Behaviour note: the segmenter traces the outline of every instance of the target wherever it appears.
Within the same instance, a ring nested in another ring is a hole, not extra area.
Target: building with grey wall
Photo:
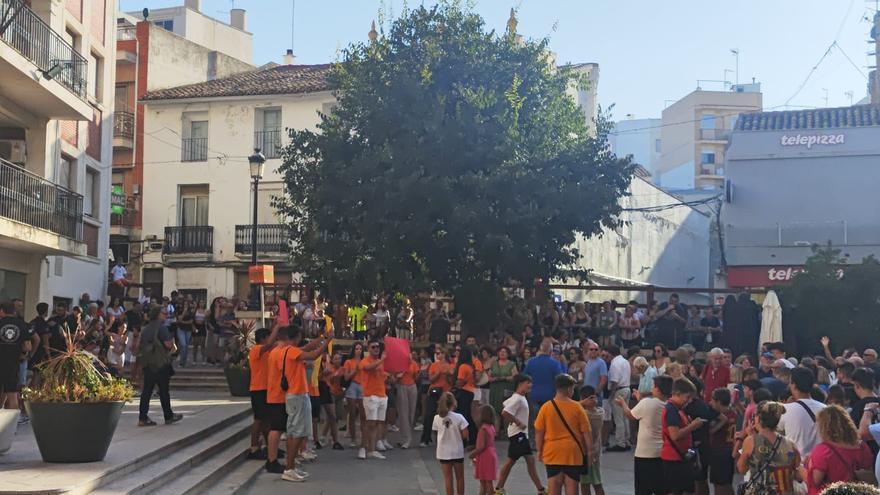
[[[732,287],[758,287],[783,284],[802,268],[811,251],[811,245],[829,243],[855,262],[869,255],[880,256],[880,196],[877,191],[880,174],[880,104],[798,111],[762,112],[740,115],[726,154],[727,199],[722,212],[728,285]]]
[[[638,164],[645,168],[653,177],[659,164],[662,147],[661,136],[662,120],[658,118],[647,118],[645,119],[629,119],[616,122],[613,130],[609,135],[609,143],[614,153],[621,157],[629,155],[633,156],[633,162]]]

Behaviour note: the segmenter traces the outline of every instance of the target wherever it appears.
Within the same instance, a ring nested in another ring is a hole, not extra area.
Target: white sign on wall
[[[780,145],[786,147],[802,146],[810,149],[814,146],[821,145],[819,146],[839,145],[845,143],[845,134],[798,134],[796,135],[783,135],[780,139]]]

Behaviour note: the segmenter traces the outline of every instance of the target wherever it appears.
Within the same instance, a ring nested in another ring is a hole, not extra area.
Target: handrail
[[[0,0],[0,19],[9,19],[5,28],[0,33],[0,39],[36,65],[45,79],[55,80],[85,101],[87,86],[88,62],[76,49],[67,42],[21,0]]]
[[[83,240],[82,218],[83,214],[83,196],[77,193],[30,172],[19,166],[0,158],[0,216],[77,240]]]

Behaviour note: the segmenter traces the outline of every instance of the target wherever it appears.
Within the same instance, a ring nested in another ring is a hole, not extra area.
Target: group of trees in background
[[[436,291],[454,296],[457,310],[474,331],[486,330],[503,308],[505,287],[531,287],[535,280],[587,276],[578,264],[581,254],[573,246],[577,235],[592,236],[619,225],[619,198],[626,194],[634,168],[629,159],[619,159],[611,152],[607,140],[611,124],[603,115],[590,124],[566,90],[584,82],[568,67],[555,67],[545,40],[523,41],[509,28],[505,34],[487,30],[481,17],[455,4],[406,10],[391,26],[388,33],[368,42],[347,47],[331,75],[338,102],[331,115],[324,115],[316,130],[291,130],[282,170],[288,194],[276,202],[281,213],[292,220],[292,260],[309,284],[315,284],[332,297],[364,302],[381,293],[415,294]]]

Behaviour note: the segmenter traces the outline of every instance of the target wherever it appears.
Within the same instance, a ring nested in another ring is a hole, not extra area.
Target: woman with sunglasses
[[[437,413],[437,407],[438,401],[444,392],[448,392],[451,388],[451,376],[455,369],[453,365],[449,362],[446,350],[440,345],[435,347],[434,362],[429,366],[428,371],[429,388],[423,418],[423,426],[420,444],[420,447],[427,447],[432,444],[431,437],[432,428],[434,417]]]
[[[665,374],[667,365],[670,361],[668,350],[665,344],[657,342],[653,347],[653,365],[657,370],[659,374]]]

